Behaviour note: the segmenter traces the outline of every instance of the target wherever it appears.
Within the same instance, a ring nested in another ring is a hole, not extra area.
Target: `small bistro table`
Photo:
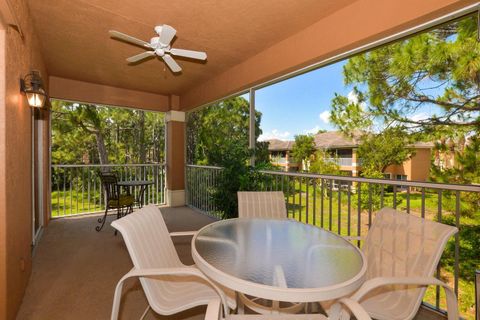
[[[215,222],[202,228],[192,239],[192,256],[198,268],[211,279],[228,288],[255,297],[278,301],[294,302],[315,302],[336,299],[350,294],[360,287],[364,281],[366,270],[366,263],[363,253],[355,246],[338,235],[320,228],[291,220],[251,219],[239,218]]]
[[[126,191],[128,195],[131,195],[131,188],[140,187],[139,194],[138,192],[137,197],[135,200],[136,204],[141,208],[143,207],[143,197],[145,190],[148,185],[153,185],[154,183],[153,181],[141,180],[135,181],[137,180],[133,180],[129,181],[121,181],[117,182],[117,185],[123,187]]]

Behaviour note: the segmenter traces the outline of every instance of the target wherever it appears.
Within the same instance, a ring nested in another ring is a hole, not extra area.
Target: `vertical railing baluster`
[[[454,236],[455,242],[454,265],[454,290],[457,297],[458,297],[459,285],[459,264],[460,236],[458,231]],[[460,230],[460,191],[456,191],[455,198],[455,222],[456,228]]]
[[[331,232],[332,228],[333,210],[332,206],[333,196],[333,185],[335,182],[335,180],[329,180],[329,196],[328,194],[329,202],[329,229]]]
[[[370,183],[368,185],[368,197],[369,201],[368,212],[368,228],[370,228],[372,224],[372,191],[373,187],[371,186],[374,184]]]
[[[84,170],[85,172],[85,167],[81,167],[81,171],[82,177],[81,181],[82,187],[82,193],[81,191],[82,199],[82,213],[84,210],[84,197],[85,199],[84,195],[85,187],[84,189],[85,183],[85,177]]]
[[[396,209],[397,205],[397,185],[394,185],[393,188],[393,208]]]
[[[360,237],[361,235],[361,212],[362,208],[361,201],[361,182],[358,182],[357,185],[358,190],[357,191],[357,232],[357,236]],[[357,246],[360,246],[360,240],[357,241]]]
[[[301,221],[302,207],[302,185],[303,179],[304,178],[300,177],[299,188],[299,212],[298,221]]]
[[[63,206],[63,216],[66,216],[66,182],[67,168],[64,168],[63,173]]]
[[[383,208],[384,206],[384,186],[383,184],[379,185],[381,186],[381,190],[380,203],[380,208]]]
[[[307,223],[308,225],[309,217],[308,219],[309,213],[309,183],[310,179],[307,177],[305,178],[306,182],[306,206],[305,223]]]
[[[421,192],[421,217],[424,218],[425,218],[425,189],[426,188],[422,187]]]
[[[293,201],[292,212],[292,218],[295,219],[295,213],[296,193],[296,178],[294,175],[293,180],[293,190],[292,197]]]
[[[410,187],[408,186],[407,185],[406,201],[406,211],[409,215],[410,211]]]
[[[351,234],[351,192],[352,184],[350,181],[348,184],[347,203],[348,216],[347,217],[347,235],[350,236]]]
[[[312,224],[316,226],[316,202],[317,186],[316,181],[317,183],[317,179],[314,178],[313,181],[313,207],[312,212],[313,210],[313,215],[312,220],[313,220]]]
[[[442,190],[438,189],[438,199],[437,218],[438,222],[441,223],[442,221]],[[435,303],[436,309],[440,309],[440,288],[437,284],[436,289]],[[436,275],[437,279],[440,279],[441,268],[439,263],[436,270]]]
[[[338,227],[337,232],[340,236],[341,232],[341,197],[342,181],[338,181],[338,205],[337,203],[338,209],[337,207],[338,213],[337,219]]]
[[[324,190],[324,180],[322,177],[321,182],[321,196],[320,200],[321,200],[320,204],[321,208],[320,207],[321,219],[321,226],[323,229],[324,225]]]
[[[72,172],[73,172],[72,168],[69,168],[69,188],[70,206],[70,211],[69,215],[72,215],[73,204],[72,201],[72,183],[73,185]]]

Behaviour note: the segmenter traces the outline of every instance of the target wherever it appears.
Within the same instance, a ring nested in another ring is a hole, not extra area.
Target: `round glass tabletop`
[[[201,229],[192,241],[192,252],[198,267],[208,275],[222,284],[233,289],[235,285],[230,286],[231,281],[240,283],[243,289],[251,284],[253,288],[257,285],[267,288],[300,289],[309,292],[340,288],[344,285],[353,285],[353,290],[361,284],[365,270],[363,256],[359,249],[343,238],[320,228],[290,220],[250,219],[230,219],[211,224]],[[249,290],[238,290],[248,294],[255,294]]]

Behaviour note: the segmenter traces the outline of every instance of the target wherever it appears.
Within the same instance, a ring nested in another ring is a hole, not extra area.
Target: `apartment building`
[[[317,134],[314,137],[315,146],[319,150],[324,150],[332,155],[331,161],[336,161],[342,171],[351,176],[359,176],[361,172],[361,168],[362,161],[357,155],[357,150],[361,142],[360,133],[356,134],[351,138],[338,131],[331,131]],[[427,142],[420,142],[413,145],[415,151],[413,156],[400,165],[391,165],[384,170],[385,178],[399,180],[425,181],[429,178],[432,150],[435,144]],[[291,152],[295,143],[294,141],[284,141],[283,140],[269,140],[269,151],[272,164],[280,167],[285,171],[297,171],[303,166],[291,156]]]

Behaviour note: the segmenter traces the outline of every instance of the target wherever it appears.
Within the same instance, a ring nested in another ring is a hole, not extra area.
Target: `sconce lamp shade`
[[[38,71],[33,70],[22,79],[20,81],[21,91],[26,95],[28,103],[31,107],[42,108],[45,104],[46,99],[47,95],[43,87],[43,82]]]

